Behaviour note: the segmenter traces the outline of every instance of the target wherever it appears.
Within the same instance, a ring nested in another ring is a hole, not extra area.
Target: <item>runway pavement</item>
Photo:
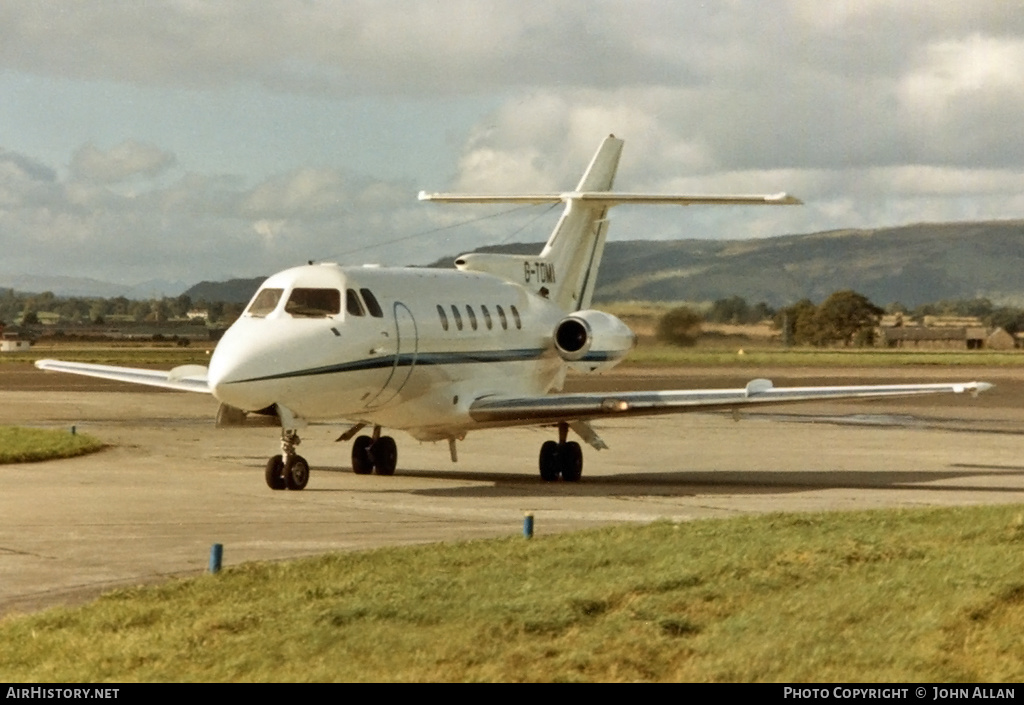
[[[1024,502],[1023,414],[1009,395],[999,403],[949,396],[899,405],[888,403],[819,405],[755,414],[736,424],[728,414],[697,414],[607,422],[598,429],[612,449],[600,452],[585,449],[584,481],[578,484],[540,483],[536,468],[539,445],[554,434],[549,428],[472,433],[459,447],[460,463],[451,465],[446,444],[422,444],[399,432],[399,469],[396,477],[354,476],[348,468],[349,445],[333,441],[344,426],[316,426],[306,430],[300,450],[314,468],[307,490],[273,492],[264,485],[263,466],[278,447],[278,429],[267,427],[219,430],[212,425],[217,403],[207,396],[156,392],[97,391],[102,385],[57,392],[47,385],[61,376],[49,375],[25,384],[0,385],[0,423],[69,429],[73,425],[110,443],[109,449],[84,458],[0,467],[0,614],[82,601],[111,588],[203,572],[212,543],[223,543],[225,565],[379,546],[521,534],[524,511],[535,514],[536,536],[614,523],[725,517],[743,513]],[[1005,372],[1002,381],[1020,386],[1015,373]],[[618,383],[632,386],[638,380],[627,373]],[[677,379],[676,387],[692,386],[693,379]],[[811,424],[811,412],[828,418]]]

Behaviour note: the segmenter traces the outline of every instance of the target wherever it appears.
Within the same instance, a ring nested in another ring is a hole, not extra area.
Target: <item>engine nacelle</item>
[[[573,369],[584,372],[592,372],[610,369],[620,362],[636,344],[636,336],[621,320],[609,314],[592,309],[575,312],[558,323],[554,332],[554,342],[557,352]]]

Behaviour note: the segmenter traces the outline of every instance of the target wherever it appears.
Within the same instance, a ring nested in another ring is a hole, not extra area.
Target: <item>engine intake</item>
[[[590,372],[609,369],[622,360],[635,344],[636,336],[622,321],[607,313],[595,310],[585,310],[571,314],[558,323],[554,332],[554,344],[558,354],[574,368],[580,371]]]
[[[570,317],[562,321],[556,329],[555,338],[556,346],[564,359],[579,359],[578,355],[583,355],[592,343],[592,336],[590,327],[582,320]]]

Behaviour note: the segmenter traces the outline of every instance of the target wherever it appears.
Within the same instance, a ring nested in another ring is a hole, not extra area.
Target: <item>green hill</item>
[[[818,302],[835,290],[855,289],[881,305],[896,301],[912,306],[944,299],[986,298],[1005,303],[1020,303],[1024,298],[1024,221],[974,223],[924,224],[872,230],[848,230],[743,241],[687,243],[657,243],[652,253],[627,259],[634,271],[617,273],[612,266],[602,273],[597,294],[600,299],[709,300],[735,295],[779,306],[805,297]],[[609,249],[605,256],[613,262],[617,247]],[[615,243],[621,247],[636,247],[629,243]]]
[[[607,245],[595,295],[596,302],[624,300],[707,301],[739,295],[751,302],[764,301],[777,308],[806,297],[818,303],[836,290],[855,289],[881,306],[898,301],[910,307],[946,299],[988,298],[999,304],[1024,306],[1024,220],[907,225],[890,228],[833,231],[750,240],[611,241]],[[248,302],[262,279],[205,282],[186,292],[194,299]],[[542,250],[542,242],[480,248],[476,251],[533,254]],[[459,252],[428,265],[448,268]]]
[[[819,302],[838,289],[855,289],[881,305],[897,301],[911,307],[944,299],[969,299],[984,296],[998,303],[1024,305],[1024,220],[926,224],[865,230],[843,230],[751,240],[612,241],[606,248],[595,296],[596,301],[632,300],[687,301],[713,300],[735,295],[779,307],[806,297]],[[540,244],[484,248],[480,251],[539,252]],[[445,265],[453,258],[444,258],[435,265]]]
[[[262,276],[249,279],[234,279],[223,282],[202,281],[188,289],[185,293],[194,301],[218,301],[238,303],[248,303],[267,276]]]

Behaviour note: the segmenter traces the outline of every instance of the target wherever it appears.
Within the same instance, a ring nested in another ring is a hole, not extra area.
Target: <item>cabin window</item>
[[[481,309],[487,329],[491,330],[493,326],[491,316],[489,311],[486,305],[481,305]]]
[[[444,331],[449,331],[449,324],[447,316],[444,309],[442,305],[437,305],[437,310],[442,327]]]
[[[516,326],[517,330],[522,328],[522,323],[520,315],[515,305],[510,305],[510,310],[512,314],[515,321]]]
[[[451,310],[455,319],[456,326],[459,331],[463,330],[463,324],[461,315],[457,306],[451,304]]]
[[[346,311],[349,315],[356,316],[364,316],[364,309],[355,290],[351,289],[347,289],[346,294]]]
[[[370,290],[366,288],[361,288],[360,291],[367,308],[371,316],[379,318],[383,318],[383,311],[376,298]]]
[[[340,313],[340,291],[336,289],[318,288],[294,288],[291,293],[285,307],[285,311],[293,316],[308,317],[319,317],[332,316]]]
[[[265,288],[259,291],[247,311],[249,315],[257,317],[263,317],[275,310],[280,301],[284,290],[280,288]]]
[[[466,308],[472,329],[476,331],[478,327],[477,320],[474,310],[471,306],[467,305]]]
[[[508,326],[507,318],[505,313],[503,309],[500,305],[497,305],[496,308],[501,324],[502,329],[507,330]]]

